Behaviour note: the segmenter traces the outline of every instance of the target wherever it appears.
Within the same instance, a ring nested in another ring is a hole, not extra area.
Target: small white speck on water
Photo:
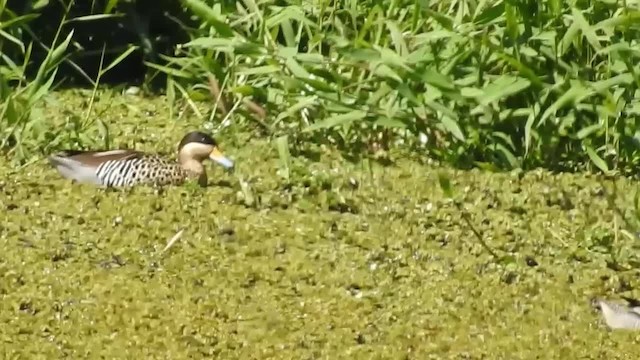
[[[347,293],[357,299],[361,299],[363,295],[361,290],[354,288],[350,288],[352,289],[347,289]]]
[[[428,136],[425,134],[421,132],[419,134],[419,142],[423,145],[427,144],[428,140]]]
[[[165,252],[174,245],[176,241],[177,241],[182,237],[184,230],[185,229],[181,229],[170,239],[165,247],[162,251],[163,253]]]
[[[125,95],[135,96],[139,94],[140,92],[140,88],[136,86],[131,86],[125,90]]]
[[[122,216],[118,216],[116,218],[115,216],[113,223],[115,224],[113,225],[118,225],[122,224],[123,220]]]
[[[375,271],[378,267],[378,263],[377,263],[374,262],[369,265],[369,270],[371,271]]]

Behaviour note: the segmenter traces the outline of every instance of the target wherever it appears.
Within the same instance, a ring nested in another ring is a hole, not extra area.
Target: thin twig
[[[183,233],[185,229],[183,228],[174,235],[167,243],[167,244],[161,253],[163,253],[167,251],[169,249],[181,238]]]
[[[462,207],[454,201],[455,206],[457,207],[460,212],[462,217],[485,250],[491,254],[491,255],[499,260],[500,256],[495,252],[491,248],[484,240],[482,236],[478,231],[473,225],[469,217],[468,213],[466,213]]]
[[[212,96],[215,100],[217,104],[217,106],[220,110],[223,116],[227,115],[226,105],[218,82],[214,75],[210,73],[208,76],[209,84],[209,89]]]

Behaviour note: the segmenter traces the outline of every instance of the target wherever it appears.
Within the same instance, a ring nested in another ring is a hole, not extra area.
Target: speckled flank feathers
[[[143,155],[143,156],[119,160],[110,160],[103,163],[97,167],[96,173],[101,185],[109,187],[133,186],[142,184],[159,185],[173,184],[176,185],[180,184],[187,178],[192,177],[198,177],[198,174],[191,174],[187,171],[181,168],[179,164],[170,162],[164,159],[154,155]]]
[[[168,160],[156,155],[133,150],[82,151],[76,150],[66,150],[49,157],[49,161],[63,177],[79,182],[108,187],[127,187],[139,185],[178,185],[189,179],[198,179],[201,185],[205,185],[207,180],[206,172],[201,163],[208,158],[220,164],[226,168],[232,168],[234,163],[219,152],[216,141],[206,134],[196,131],[185,135],[180,143],[178,150],[178,162]]]

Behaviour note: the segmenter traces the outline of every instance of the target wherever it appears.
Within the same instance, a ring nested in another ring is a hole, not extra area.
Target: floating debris
[[[163,248],[162,253],[166,252],[167,250],[173,246],[175,242],[179,240],[181,238],[184,231],[184,229],[182,229],[176,233],[168,242],[164,249]]]

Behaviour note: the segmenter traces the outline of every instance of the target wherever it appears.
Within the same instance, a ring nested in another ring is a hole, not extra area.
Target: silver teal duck
[[[207,134],[199,131],[193,131],[183,137],[178,147],[178,162],[169,160],[157,155],[129,149],[87,151],[79,150],[64,150],[56,154],[49,156],[49,162],[63,177],[79,183],[92,184],[104,187],[128,187],[140,185],[179,185],[188,180],[196,180],[202,186],[207,185],[207,174],[203,164],[205,160],[209,159],[228,169],[233,168],[234,164],[232,160],[223,155],[215,139]]]

